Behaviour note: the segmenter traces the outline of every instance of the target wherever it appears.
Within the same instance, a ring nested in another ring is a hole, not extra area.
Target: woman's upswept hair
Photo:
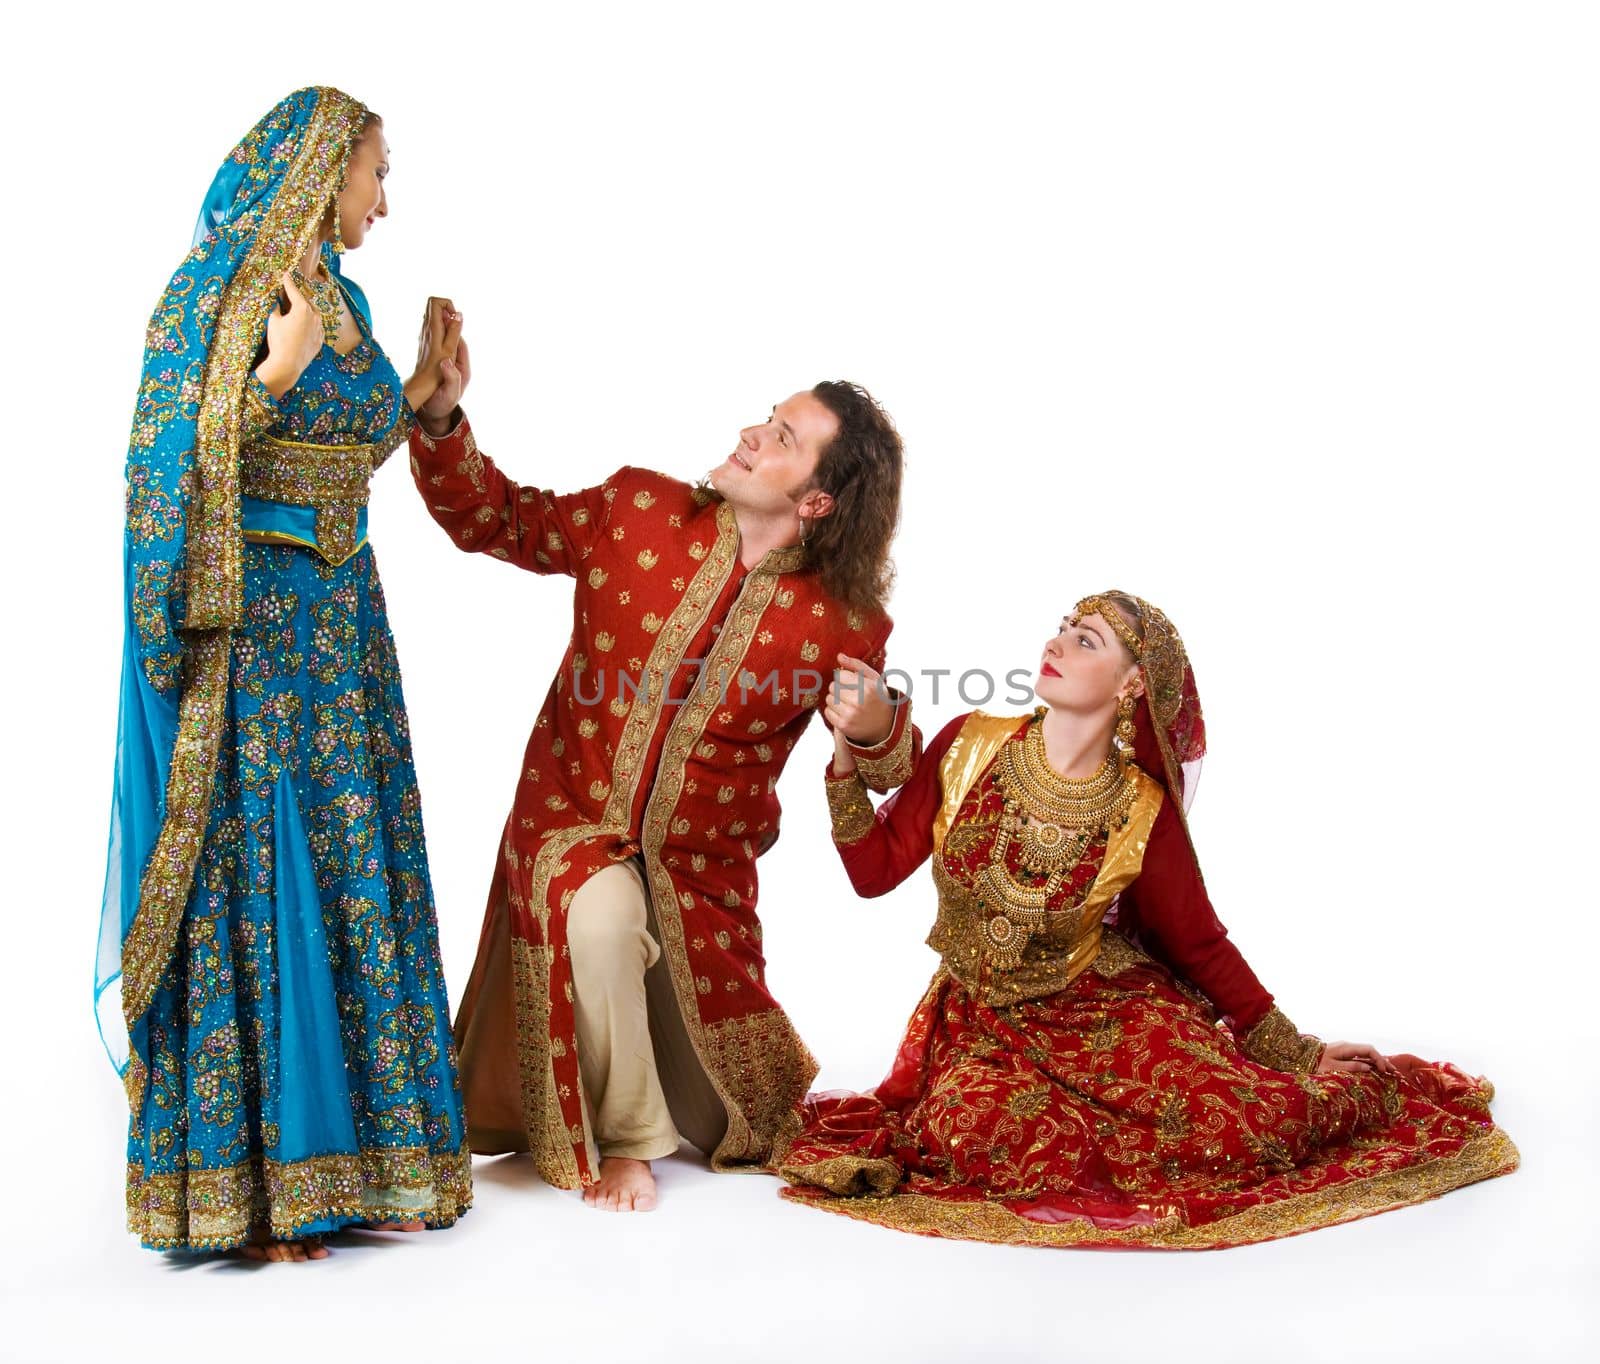
[[[835,415],[840,429],[821,454],[809,488],[827,492],[834,501],[830,514],[812,521],[804,543],[829,595],[851,606],[875,612],[883,611],[895,574],[888,552],[899,522],[903,456],[902,441],[890,417],[862,386],[846,381],[823,381],[810,390]]]

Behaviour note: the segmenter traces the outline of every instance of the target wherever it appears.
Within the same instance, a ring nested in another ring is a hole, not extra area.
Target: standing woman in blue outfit
[[[322,1234],[355,1222],[411,1230],[449,1225],[471,1204],[470,1167],[401,677],[366,524],[368,476],[396,449],[454,361],[461,321],[445,300],[430,300],[416,373],[404,384],[373,336],[366,299],[338,267],[387,211],[388,150],[379,118],[341,91],[319,86],[290,94],[245,136],[214,179],[196,237],[150,320],[127,464],[126,627],[111,838],[96,978],[96,1014],[130,1100],[127,1221],[146,1246],[164,1250],[242,1250],[259,1259],[323,1258]]]

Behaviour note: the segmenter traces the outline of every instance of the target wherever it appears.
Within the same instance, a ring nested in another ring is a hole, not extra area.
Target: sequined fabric
[[[162,839],[140,870],[140,903],[123,936],[124,1006],[132,1039],[127,1183],[128,1227],[158,1249],[225,1249],[254,1235],[307,1236],[366,1218],[452,1223],[471,1202],[470,1166],[400,672],[372,549],[365,545],[336,566],[311,548],[248,542],[235,524],[225,558],[237,565],[237,611],[228,610],[226,573],[205,590],[225,625],[192,630],[195,585],[209,579],[196,511],[210,494],[156,410],[129,463],[132,578],[136,677],[155,694],[169,693],[179,724],[169,763],[176,781],[186,756],[203,744],[209,757],[182,786],[167,785]],[[217,485],[240,491],[239,446],[268,438],[388,452],[411,426],[398,375],[370,335],[347,357],[325,348],[278,404],[245,377],[221,372],[221,339],[191,325],[196,315],[230,315],[243,272],[222,292],[198,295],[175,279],[168,337],[187,380],[172,375],[178,405],[211,402],[213,382],[233,384],[232,465]],[[191,257],[201,265],[228,251],[254,259],[267,218],[307,176],[328,187],[326,138],[358,128],[360,106],[335,92],[304,91],[286,101],[240,145],[235,206],[254,186],[260,200],[219,225]],[[181,816],[193,857],[171,855],[167,832]],[[254,356],[265,321],[260,311],[241,350]],[[161,560],[173,571],[159,590],[147,570]],[[313,197],[297,207],[313,228],[321,207]],[[177,585],[187,579],[191,595],[187,618]],[[300,223],[282,224],[287,240],[299,240]],[[119,810],[135,794],[119,779]],[[272,176],[288,176],[288,189],[273,194]]]
[[[961,1238],[1048,1245],[1212,1248],[1279,1237],[1409,1203],[1515,1167],[1517,1152],[1487,1115],[1492,1088],[1450,1067],[1404,1058],[1405,1077],[1299,1076],[1255,1064],[1161,966],[1146,959],[1113,975],[1091,969],[1058,994],[1003,1009],[991,1008],[942,972],[917,1009],[888,1078],[871,1093],[814,1095],[803,1109],[804,1129],[778,1165],[792,1197],[885,1226]]]
[[[836,847],[859,894],[883,895],[932,856],[939,914],[930,943],[942,956],[941,968],[913,1016],[887,1078],[870,1092],[812,1094],[800,1110],[797,1136],[773,1161],[792,1198],[832,1212],[924,1234],[1033,1245],[1210,1249],[1270,1239],[1396,1208],[1516,1168],[1518,1152],[1489,1116],[1490,1086],[1447,1065],[1396,1056],[1400,1076],[1309,1074],[1321,1044],[1299,1035],[1258,982],[1214,915],[1174,800],[1165,800],[1148,837],[1084,861],[1050,907],[1049,924],[1017,965],[1001,960],[984,933],[975,871],[996,856],[1000,803],[993,756],[1001,742],[1019,743],[1030,722],[976,715],[954,721],[933,740],[907,784],[866,823],[857,815]],[[1095,954],[1088,967],[1065,981],[1049,974],[1092,925]],[[1104,925],[1108,876],[1119,891],[1117,930]],[[1130,942],[1127,925],[1141,925],[1147,938]],[[844,799],[833,781],[828,798],[836,811]]]
[[[514,483],[484,454],[466,422],[438,441],[419,429],[410,440],[414,478],[430,514],[459,548],[574,580],[573,634],[529,736],[498,858],[477,961],[455,1023],[475,1151],[529,1150],[543,1178],[563,1188],[593,1182],[599,1157],[589,1133],[577,1052],[566,913],[581,884],[608,863],[642,854],[666,967],[685,1028],[727,1113],[727,1129],[712,1156],[714,1169],[761,1166],[815,1073],[816,1063],[768,987],[758,900],[758,859],[780,833],[779,778],[823,691],[828,661],[842,651],[882,667],[890,621],[830,598],[798,545],[774,549],[747,571],[739,559],[737,523],[727,503],[660,473],[626,466],[596,487],[564,494]],[[914,756],[921,744],[903,705],[881,751]]]
[[[337,568],[303,548],[250,544],[244,554],[244,622],[233,634],[217,793],[176,953],[149,1012],[150,1073],[140,1129],[129,1141],[129,1224],[154,1246],[217,1246],[236,1243],[256,1224],[284,1237],[368,1217],[412,1215],[447,1224],[470,1202],[470,1176],[415,773],[400,674],[371,547]],[[304,974],[297,989],[328,992],[333,1038],[295,1040],[297,1050],[331,1043],[338,1064],[285,1066],[284,1033],[303,1031],[304,1020],[284,1017],[283,978],[288,970]],[[340,1149],[295,1150],[285,1144],[281,1109],[307,1103],[343,1106],[349,1118]],[[284,399],[285,412],[365,410],[361,402],[330,403],[340,370],[331,361]],[[364,1183],[360,1171],[396,1151],[420,1171],[405,1188]],[[276,1171],[344,1160],[345,1177],[311,1181],[312,1198]],[[287,905],[285,858],[298,853],[310,866],[309,903]],[[398,392],[398,379],[379,353],[376,373],[359,377],[364,392],[374,379]],[[223,1175],[233,1212],[219,1217],[215,1195],[199,1197]],[[348,433],[372,441],[386,434],[363,423]],[[305,1080],[316,1086],[311,1096],[289,1092]]]

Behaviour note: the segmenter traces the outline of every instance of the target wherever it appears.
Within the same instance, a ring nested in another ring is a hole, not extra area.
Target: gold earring
[[[1132,763],[1135,738],[1135,731],[1133,718],[1135,705],[1134,697],[1125,694],[1119,701],[1117,710],[1116,737],[1122,748],[1122,754],[1125,766]]]

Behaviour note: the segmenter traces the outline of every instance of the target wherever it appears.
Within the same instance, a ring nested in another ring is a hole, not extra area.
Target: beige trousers
[[[683,1136],[709,1154],[721,1139],[726,1125],[726,1112],[693,1049],[656,936],[639,858],[602,868],[579,888],[568,909],[567,934],[573,980],[576,1040],[592,1138],[591,1161],[610,1156],[649,1160],[675,1153]]]

